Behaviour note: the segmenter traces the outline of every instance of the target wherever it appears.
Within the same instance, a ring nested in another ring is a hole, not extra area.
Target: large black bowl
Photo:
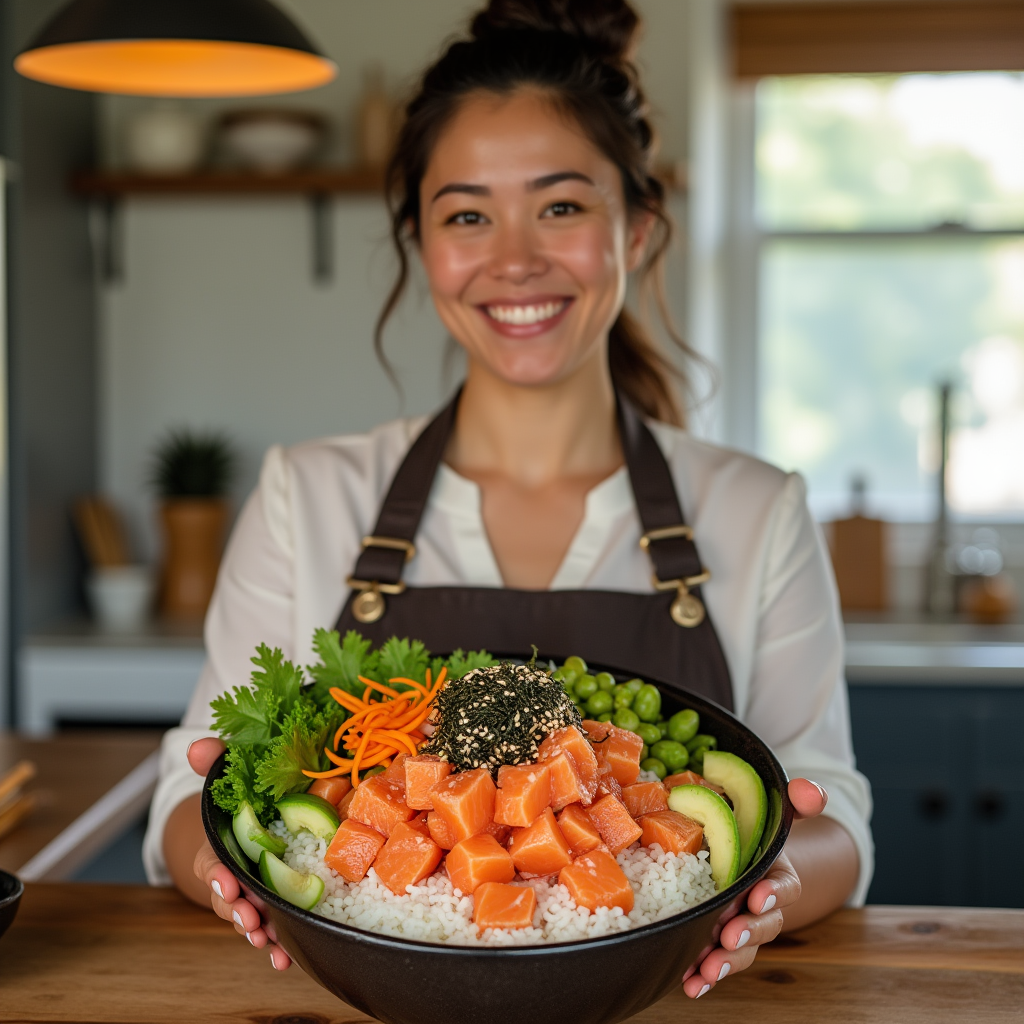
[[[766,785],[770,811],[759,855],[735,883],[709,901],[662,921],[605,937],[573,942],[511,948],[463,947],[412,941],[358,929],[293,907],[236,864],[220,836],[230,825],[229,816],[212,802],[210,786],[223,770],[223,756],[210,770],[202,797],[204,827],[216,853],[237,878],[246,894],[272,924],[281,946],[310,976],[347,1003],[389,1024],[613,1024],[640,1012],[679,985],[684,972],[715,946],[724,924],[742,910],[746,893],[769,869],[784,847],[794,814],[786,793],[787,774],[766,744],[722,707],[674,687],[660,686],[667,711],[690,706],[701,715],[701,731],[717,735],[720,748],[736,754],[751,763]]]
[[[4,934],[13,922],[16,915],[20,901],[24,891],[24,885],[17,877],[4,871],[0,870],[0,937]]]

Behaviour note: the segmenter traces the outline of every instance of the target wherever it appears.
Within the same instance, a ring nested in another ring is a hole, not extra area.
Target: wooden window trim
[[[730,13],[734,74],[741,79],[757,78],[770,75],[1024,70],[1024,0],[936,0],[912,2],[905,0],[861,2],[735,3]]]

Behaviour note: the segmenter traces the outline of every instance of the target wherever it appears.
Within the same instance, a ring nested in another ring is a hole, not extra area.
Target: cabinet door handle
[[[974,807],[975,813],[977,817],[987,821],[994,821],[1000,819],[1005,814],[1007,807],[1007,801],[1005,795],[995,790],[987,790],[976,795]]]
[[[919,810],[923,817],[929,820],[939,820],[945,817],[949,810],[949,797],[945,792],[937,790],[930,790],[922,793],[919,798]]]

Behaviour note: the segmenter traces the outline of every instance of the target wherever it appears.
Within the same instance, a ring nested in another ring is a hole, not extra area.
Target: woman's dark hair
[[[652,171],[655,138],[632,55],[641,20],[626,0],[492,0],[470,23],[471,40],[454,42],[424,76],[417,93],[410,103],[385,176],[393,240],[399,257],[399,273],[376,327],[375,346],[383,362],[383,329],[400,300],[409,277],[408,241],[418,242],[420,225],[420,186],[436,142],[469,94],[482,91],[506,97],[525,85],[545,90],[558,108],[575,121],[597,148],[619,168],[628,210],[654,215],[656,230],[639,277],[642,310],[651,294],[669,336],[687,355],[694,355],[673,329],[661,281],[662,262],[671,240],[672,224],[666,212],[664,187]],[[641,412],[654,419],[682,426],[684,417],[673,384],[687,381],[636,318],[624,309],[609,331],[609,363],[614,384]]]

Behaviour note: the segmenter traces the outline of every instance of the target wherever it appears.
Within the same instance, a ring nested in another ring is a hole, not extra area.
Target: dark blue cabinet
[[[874,802],[873,830],[876,847],[876,872],[867,898],[870,903],[1024,907],[1024,687],[977,687],[850,684],[850,699],[853,736],[859,769],[871,780]]]

